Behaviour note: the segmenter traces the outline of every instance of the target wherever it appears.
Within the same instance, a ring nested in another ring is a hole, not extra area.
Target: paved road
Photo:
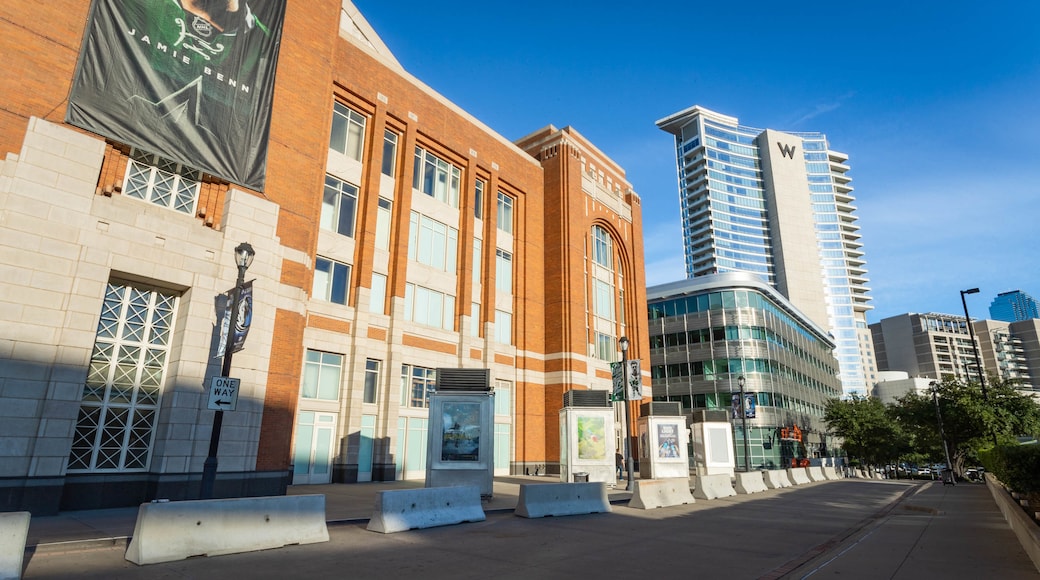
[[[383,535],[366,531],[364,523],[353,522],[331,525],[329,543],[139,567],[122,559],[126,543],[69,552],[43,546],[29,561],[24,578],[353,578],[494,579],[659,578],[687,577],[736,579],[809,578],[877,579],[978,578],[1009,580],[1040,578],[1040,574],[1018,544],[983,485],[944,486],[931,483],[843,480],[646,511],[615,504],[612,513],[530,520],[495,511],[483,522]]]

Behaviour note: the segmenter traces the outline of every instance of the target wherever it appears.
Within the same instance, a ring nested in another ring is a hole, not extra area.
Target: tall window
[[[350,273],[350,265],[319,257],[316,260],[312,294],[314,298],[338,304],[347,304]]]
[[[513,234],[513,198],[507,195],[502,192],[498,192],[497,219],[497,228],[508,234]]]
[[[200,189],[201,173],[179,163],[132,148],[123,187],[124,195],[190,215],[194,215],[196,204]]]
[[[378,388],[381,362],[374,359],[367,359],[363,397],[363,402],[372,404],[376,403]]]
[[[593,278],[593,304],[595,316],[610,321],[614,321],[614,287],[610,282],[595,278]]]
[[[612,242],[608,232],[603,228],[599,226],[593,226],[592,231],[592,256],[595,263],[609,269],[613,270]]]
[[[306,349],[301,389],[301,397],[307,399],[338,400],[343,366],[343,355]]]
[[[369,310],[371,313],[384,314],[385,310],[386,289],[387,277],[379,273],[373,273],[372,278],[372,286],[370,295]]]
[[[390,177],[395,177],[398,135],[390,130],[384,130],[383,152],[382,165],[382,173]]]
[[[419,190],[427,195],[445,203],[454,208],[458,208],[461,171],[456,167],[419,147],[415,148],[415,162],[413,182],[413,188]]]
[[[512,294],[513,289],[512,254],[506,251],[500,249],[496,249],[496,289],[499,291]]]
[[[329,147],[357,161],[361,161],[362,156],[366,118],[339,102],[335,103]]]
[[[456,273],[458,236],[458,230],[433,219],[422,215],[416,212],[411,212],[409,234],[409,258],[442,271]]]
[[[496,415],[512,416],[512,382],[504,380],[495,380],[494,394],[495,398],[494,409]]]
[[[502,344],[512,344],[512,317],[511,313],[505,312],[500,310],[496,310],[495,327],[495,341]]]
[[[392,211],[392,203],[390,200],[380,197],[378,201],[378,208],[375,237],[375,241],[377,249],[389,250]]]
[[[428,408],[430,392],[436,388],[436,374],[434,369],[402,364],[401,387],[401,407]]]
[[[355,225],[358,188],[353,185],[326,174],[320,221],[320,228],[331,231],[353,238]]]
[[[448,330],[453,330],[455,297],[450,295],[409,283],[406,287],[405,294],[405,319],[414,322]]]
[[[142,471],[148,468],[150,453],[164,380],[178,297],[174,294],[112,282],[107,287],[84,387],[68,465],[69,472],[103,472]]]
[[[613,336],[597,332],[595,334],[595,346],[596,358],[606,361],[614,361],[616,357],[616,343]]]
[[[485,186],[485,182],[479,179],[475,181],[474,198],[474,215],[476,219],[483,219],[484,192]]]
[[[473,338],[479,337],[480,323],[480,304],[475,302],[471,304],[470,333]]]
[[[482,240],[479,238],[474,238],[474,252],[472,272],[473,274],[473,283],[475,287],[480,285],[482,277]]]

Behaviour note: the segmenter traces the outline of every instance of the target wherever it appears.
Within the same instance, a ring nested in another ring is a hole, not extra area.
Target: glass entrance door
[[[333,447],[335,436],[337,415],[333,413],[326,413],[311,411],[299,411],[297,418],[296,434],[294,449],[294,462],[293,485],[331,483]]]

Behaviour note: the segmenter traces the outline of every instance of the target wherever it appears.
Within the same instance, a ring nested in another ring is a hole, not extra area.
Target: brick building
[[[231,375],[243,380],[237,410],[224,414],[216,489],[217,496],[276,494],[293,484],[422,478],[425,472],[428,391],[436,387],[436,367],[489,368],[495,390],[495,473],[559,469],[558,412],[567,389],[610,389],[609,361],[618,360],[617,337],[631,338],[630,358],[646,357],[648,343],[640,201],[619,166],[573,129],[549,126],[511,143],[405,71],[349,0],[287,3],[282,23],[262,191],[245,187],[179,159],[70,124],[70,95],[91,17],[90,1],[57,3],[5,3],[0,9],[0,47],[8,72],[0,82],[0,285],[0,510],[30,509],[37,513],[138,504],[153,498],[196,498],[214,413],[207,409],[209,380],[220,373],[218,297],[236,283],[235,246],[251,243],[252,320],[244,350],[234,355]]]

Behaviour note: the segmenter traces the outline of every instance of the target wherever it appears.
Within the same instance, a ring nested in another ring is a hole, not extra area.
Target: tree
[[[963,383],[949,377],[936,385],[936,395],[952,463],[956,472],[962,473],[967,459],[976,460],[979,451],[998,445],[1017,444],[1017,436],[1040,432],[1040,404],[1029,397],[1015,391],[1011,382],[997,378],[990,378],[985,398],[978,383]],[[910,435],[915,449],[940,458],[943,454],[935,401],[930,393],[923,395],[911,393],[901,398],[893,410],[904,430]]]
[[[826,403],[824,419],[831,434],[841,437],[844,441],[842,446],[850,457],[854,457],[873,465],[885,464],[901,455],[907,450],[905,438],[890,411],[879,399],[854,396],[848,400],[831,399]]]

